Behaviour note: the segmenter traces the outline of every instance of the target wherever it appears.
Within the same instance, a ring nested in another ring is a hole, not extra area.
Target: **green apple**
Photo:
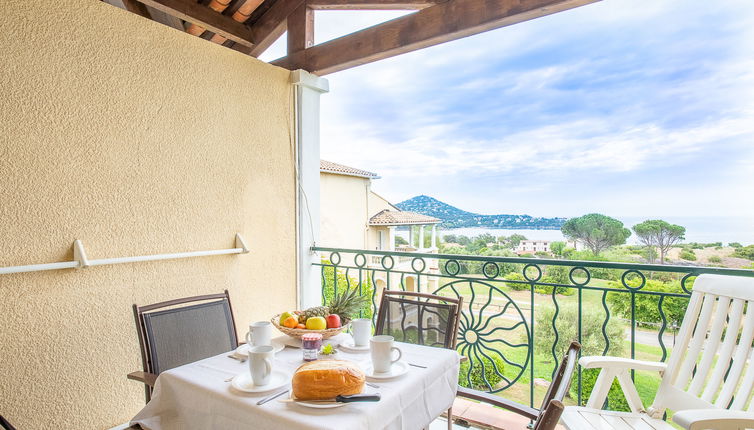
[[[293,316],[298,317],[292,312],[283,312],[280,317],[279,320],[279,324],[282,325],[285,320],[290,317]]]
[[[325,318],[317,316],[319,317],[312,317],[307,319],[306,324],[306,329],[315,330],[323,330],[327,328],[327,324]]]

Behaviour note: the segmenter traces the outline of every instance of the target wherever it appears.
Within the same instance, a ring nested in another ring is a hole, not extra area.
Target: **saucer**
[[[280,370],[274,370],[270,376],[270,381],[264,385],[254,385],[250,374],[248,371],[235,376],[231,382],[232,387],[240,391],[247,393],[259,393],[273,390],[284,386],[288,383],[290,379],[286,373]]]
[[[248,354],[250,346],[247,344],[241,344],[234,352],[234,354],[241,357],[248,357]],[[283,350],[286,345],[273,339],[271,343],[273,347],[273,353],[277,353]]]
[[[353,352],[368,352],[370,349],[370,345],[358,346],[355,345],[353,340],[349,339],[350,340],[346,340],[340,344],[340,348],[346,351]]]
[[[366,377],[371,379],[375,379],[379,380],[384,379],[389,379],[396,378],[403,375],[407,373],[409,369],[408,363],[401,361],[392,364],[391,369],[387,372],[375,373],[372,365],[371,364],[367,367],[366,372]]]

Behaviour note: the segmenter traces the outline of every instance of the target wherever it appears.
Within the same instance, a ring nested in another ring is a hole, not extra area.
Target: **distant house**
[[[524,254],[534,254],[538,252],[543,252],[550,253],[551,251],[550,246],[553,241],[539,240],[522,240],[516,248],[514,252],[519,255]],[[567,248],[572,248],[578,250],[584,249],[580,242],[570,240],[565,242]]]

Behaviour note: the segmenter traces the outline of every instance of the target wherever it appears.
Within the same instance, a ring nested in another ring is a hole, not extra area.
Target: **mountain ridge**
[[[521,215],[510,214],[484,215],[466,211],[426,195],[418,195],[395,205],[401,210],[415,212],[440,219],[440,226],[446,228],[480,227],[506,229],[560,229],[567,218],[556,217],[552,218],[534,217],[525,214]]]

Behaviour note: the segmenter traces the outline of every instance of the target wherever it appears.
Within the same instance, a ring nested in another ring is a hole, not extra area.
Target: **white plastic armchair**
[[[652,362],[618,357],[592,356],[580,358],[579,363],[584,369],[591,369],[598,368],[602,369],[596,381],[586,406],[589,408],[600,409],[606,400],[610,388],[614,379],[618,380],[631,411],[635,413],[644,412],[644,408],[636,388],[630,376],[631,369],[637,370],[656,371],[662,374],[666,369],[666,364],[661,362]]]
[[[613,380],[617,379],[633,413],[649,418],[660,419],[667,408],[675,412],[673,419],[679,425],[690,430],[711,429],[720,430],[754,428],[754,403],[751,399],[754,385],[754,277],[713,275],[705,274],[697,279],[674,347],[666,364],[614,357],[584,357],[578,362],[585,368],[602,368],[586,406],[594,413],[603,405]],[[657,394],[651,406],[645,410],[630,376],[631,369],[661,372],[662,378]]]
[[[735,430],[754,429],[754,413],[746,411],[739,411],[719,409],[693,409],[678,412],[673,415],[673,421],[685,429],[690,430]]]

